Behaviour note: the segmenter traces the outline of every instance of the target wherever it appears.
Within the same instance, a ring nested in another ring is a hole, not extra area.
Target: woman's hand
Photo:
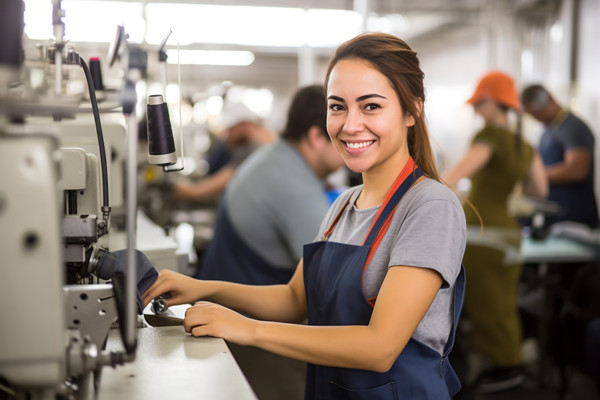
[[[154,283],[143,295],[144,307],[153,299],[165,293],[169,293],[170,297],[166,299],[166,305],[169,306],[180,304],[190,304],[203,297],[202,288],[202,281],[197,280],[188,276],[166,269],[160,271],[157,279]]]
[[[196,337],[205,336],[219,337],[232,342],[242,345],[246,345],[250,344],[251,336],[255,326],[258,321],[248,318],[232,310],[217,304],[205,301],[201,301],[186,310],[184,325],[185,331]]]

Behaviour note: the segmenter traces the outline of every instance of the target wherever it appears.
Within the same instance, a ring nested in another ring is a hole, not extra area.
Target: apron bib
[[[410,159],[397,179],[380,209],[362,246],[352,245],[326,241],[348,204],[342,209],[330,228],[325,234],[325,240],[304,246],[304,273],[309,325],[331,326],[338,325],[368,325],[375,300],[365,298],[362,288],[362,276],[388,225],[395,209],[401,198],[423,173]],[[454,342],[454,336],[460,313],[464,292],[464,272],[462,267],[455,286],[454,324],[442,356],[435,350],[411,338],[389,371],[382,373],[362,370],[307,364],[305,399],[351,399],[355,400],[402,399],[450,399],[460,388],[460,383],[447,358]]]

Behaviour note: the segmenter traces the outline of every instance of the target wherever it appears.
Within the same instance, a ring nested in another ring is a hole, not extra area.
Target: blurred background
[[[114,39],[116,25],[124,25],[130,41],[140,43],[148,49],[148,76],[140,90],[152,93],[160,83],[159,57],[152,55],[168,33],[172,32],[165,45],[167,53],[167,100],[171,106],[179,102],[180,95],[187,100],[183,122],[205,123],[220,112],[222,88],[231,86],[230,99],[242,101],[263,118],[272,130],[279,132],[284,122],[286,108],[294,89],[301,85],[322,82],[327,61],[336,45],[363,31],[379,31],[392,33],[404,39],[418,52],[425,75],[427,95],[426,110],[432,133],[439,145],[440,157],[451,165],[464,149],[477,124],[471,108],[465,102],[479,77],[491,68],[501,69],[513,76],[521,87],[530,83],[543,83],[554,93],[559,101],[570,106],[589,124],[594,132],[600,132],[600,82],[596,75],[600,64],[598,48],[600,4],[597,0],[349,0],[256,0],[204,1],[180,0],[112,1],[66,0],[62,2],[65,12],[66,37],[84,58],[96,56],[105,61],[109,45]],[[25,32],[31,46],[52,38],[51,2],[46,0],[26,0]],[[107,85],[120,79],[120,67],[103,62],[102,69]],[[526,120],[525,136],[536,143],[541,130],[532,120]],[[181,89],[177,84],[180,71]]]
[[[82,325],[64,327],[63,321],[78,321],[72,302],[94,293],[100,299],[112,298],[112,289],[98,285],[96,292],[81,283],[91,283],[103,251],[130,249],[135,235],[124,219],[137,215],[137,247],[158,270],[167,268],[192,275],[205,248],[213,236],[216,206],[223,188],[195,201],[176,199],[172,188],[181,181],[201,181],[211,176],[211,159],[228,128],[242,121],[260,122],[256,134],[271,141],[283,130],[292,97],[299,87],[323,83],[326,66],[336,46],[364,31],[389,32],[405,40],[418,54],[425,77],[425,111],[441,173],[454,165],[465,152],[474,134],[484,125],[467,101],[480,78],[491,69],[500,69],[515,78],[519,91],[532,83],[546,86],[558,101],[588,124],[597,139],[600,134],[600,0],[68,0],[24,0],[23,46],[12,52],[20,25],[0,31],[0,49],[15,56],[8,63],[0,58],[0,161],[4,162],[0,179],[1,254],[0,269],[11,278],[0,280],[1,301],[20,306],[0,329],[0,395],[6,386],[31,385],[29,366],[44,363],[50,350],[61,367],[67,364],[63,333],[78,339]],[[163,95],[169,115],[176,149],[177,163],[148,163],[147,103],[150,95]],[[545,382],[544,367],[544,347],[534,343],[528,360],[543,379],[529,386],[521,398],[589,398],[597,398],[594,383],[582,378],[568,396],[554,397],[556,384]],[[90,115],[88,87],[79,57],[94,66],[94,83],[108,151],[102,156],[92,131],[99,129]],[[535,119],[523,114],[523,137],[537,148],[543,128]],[[328,177],[330,187],[339,191],[358,182],[344,168]],[[555,244],[551,242],[527,262],[535,264],[534,275],[549,275],[546,256]],[[53,379],[52,390],[78,372],[82,377],[113,361],[105,361]],[[594,236],[594,247],[586,251],[584,261],[599,261],[600,236]],[[595,150],[595,194],[600,194],[600,161]],[[104,346],[112,321],[108,321],[97,339],[99,349]],[[68,351],[87,360],[91,358],[89,350],[73,346]],[[20,0],[0,0],[0,6],[20,11]],[[39,323],[55,334],[39,339]],[[540,337],[553,331],[542,317]],[[110,185],[110,225],[104,195],[108,190]],[[65,301],[63,284],[68,289],[79,295]],[[11,18],[1,14],[0,28],[8,27]],[[124,154],[135,146],[124,141],[132,136],[138,154]],[[17,356],[25,359],[13,381]],[[100,172],[101,158],[108,159],[109,170]],[[49,298],[50,307],[39,307],[39,298]],[[580,246],[566,258],[579,260]],[[550,320],[554,309],[547,306],[545,318]],[[228,389],[227,383],[216,381],[215,386]],[[92,318],[89,331],[99,330]],[[88,220],[93,229],[80,229]],[[106,381],[121,389],[120,381]],[[46,157],[35,164],[38,152]],[[97,310],[87,313],[99,319]]]

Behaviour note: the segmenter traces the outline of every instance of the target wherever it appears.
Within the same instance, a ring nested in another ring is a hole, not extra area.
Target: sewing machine
[[[93,277],[98,261],[108,250],[108,236],[111,226],[111,201],[117,210],[123,206],[123,161],[125,157],[125,124],[112,122],[105,125],[105,140],[100,140],[90,111],[56,93],[53,102],[34,97],[12,96],[11,88],[18,87],[21,67],[20,40],[23,34],[23,2],[10,0],[1,3],[2,28],[14,30],[0,33],[16,39],[16,48],[0,48],[0,83],[5,84],[0,91],[0,251],[2,258],[0,265],[0,301],[5,305],[0,330],[0,382],[6,392],[20,398],[87,398],[96,390],[95,380],[103,366],[121,364],[134,360],[135,345],[124,351],[104,351],[109,331],[119,315],[120,325],[134,325],[127,313],[126,280],[115,276],[111,283]],[[64,65],[78,66],[80,61],[77,55],[66,48],[61,32],[63,14],[59,0],[53,0],[53,23],[57,36],[54,51],[48,60],[56,71],[57,93],[61,90],[62,69]],[[100,144],[105,145],[108,150],[100,153]],[[122,290],[115,290],[117,283]]]
[[[152,248],[158,248],[155,258],[162,267],[176,268],[178,256],[175,242],[149,221],[143,218],[144,235],[136,235],[137,215],[137,129],[135,84],[143,58],[138,53],[133,64],[127,59],[122,106],[116,111],[105,111],[101,118],[103,135],[99,135],[98,112],[90,109],[84,95],[76,102],[60,95],[62,68],[86,67],[75,52],[68,51],[59,33],[54,48],[45,61],[53,65],[46,70],[56,72],[55,94],[28,97],[29,90],[20,90],[22,71],[20,42],[8,49],[0,47],[0,299],[2,306],[0,328],[0,397],[38,399],[79,399],[96,398],[129,399],[133,396],[167,396],[172,394],[229,399],[256,399],[222,339],[195,339],[185,335],[182,327],[149,328],[137,329],[142,320],[136,316],[136,282],[133,278],[139,270],[138,247],[152,255]],[[0,36],[21,38],[23,26],[8,22],[23,21],[23,3],[19,0],[3,0],[0,4]],[[126,254],[124,272],[100,279],[99,269],[107,256],[120,249]],[[170,387],[154,376],[165,371],[180,383],[182,377],[195,384],[193,394],[172,379]],[[61,32],[63,14],[58,0],[52,0],[54,32]],[[121,27],[116,41],[125,40]],[[119,46],[114,45],[109,52],[114,57]],[[138,341],[144,352],[137,359]],[[176,348],[179,359],[169,357]],[[183,372],[171,366],[188,367]],[[151,238],[151,244],[140,242]]]

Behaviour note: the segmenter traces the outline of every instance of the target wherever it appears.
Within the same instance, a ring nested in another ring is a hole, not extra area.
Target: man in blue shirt
[[[586,224],[592,228],[598,225],[598,213],[594,190],[594,137],[588,126],[571,112],[561,107],[547,90],[542,85],[533,85],[526,88],[522,94],[522,101],[525,111],[544,124],[545,128],[539,144],[539,151],[545,165],[550,188],[548,199],[559,203],[560,209],[557,215],[547,217],[547,224],[567,220]]]

